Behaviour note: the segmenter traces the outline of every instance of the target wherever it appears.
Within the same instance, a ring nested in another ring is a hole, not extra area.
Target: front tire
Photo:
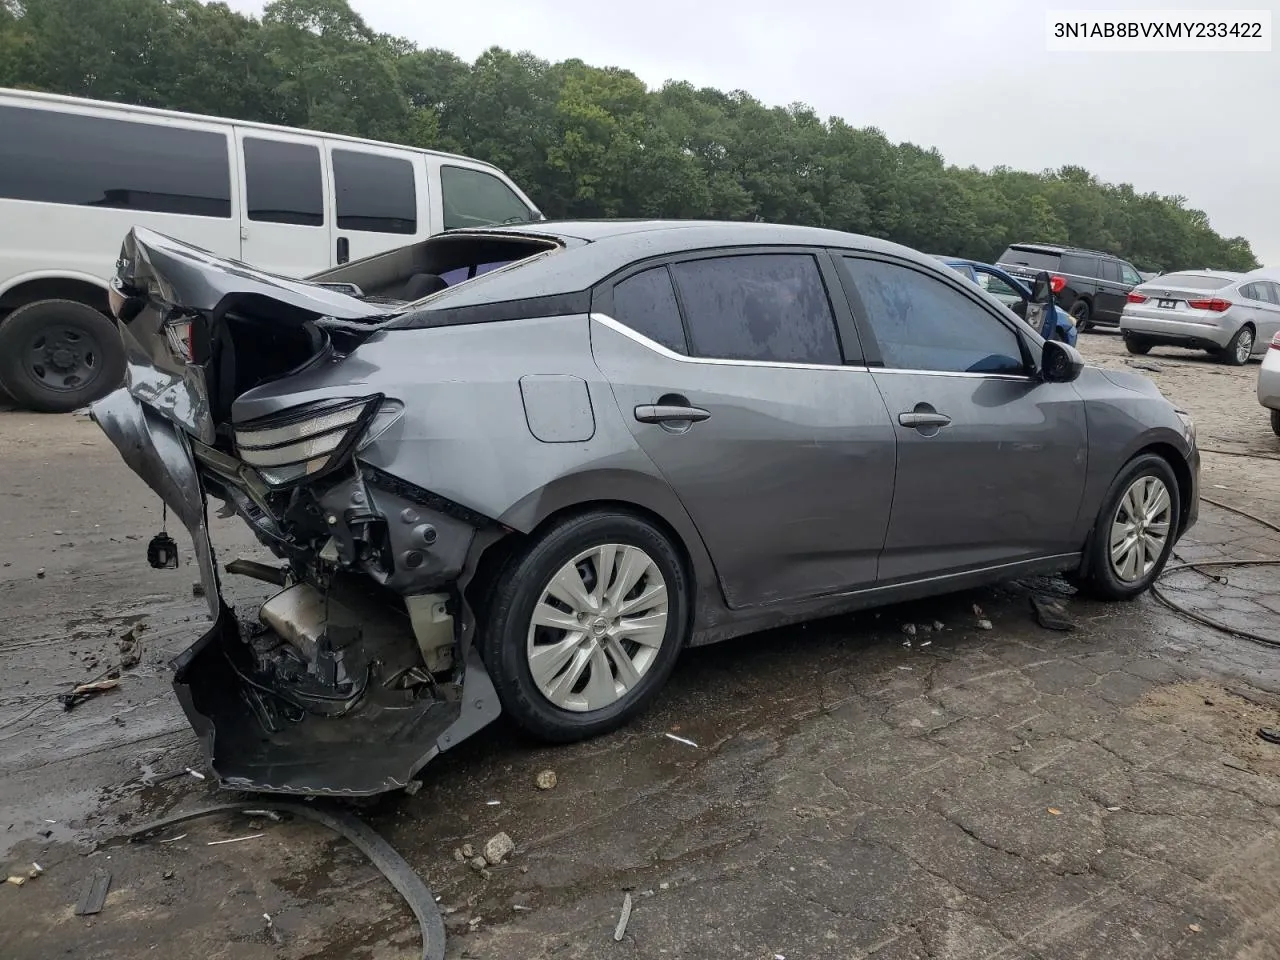
[[[123,382],[125,368],[124,346],[114,323],[96,309],[83,303],[67,300],[42,300],[27,304],[13,311],[0,325],[0,383],[21,407],[42,412],[61,413],[73,411],[105,395]]]
[[[669,676],[689,633],[691,584],[679,551],[664,532],[640,517],[615,511],[597,511],[558,522],[508,562],[496,581],[481,638],[481,652],[505,711],[526,733],[551,742],[570,742],[609,732],[643,711]]]
[[[1144,454],[1131,461],[1117,476],[1103,501],[1087,551],[1086,564],[1087,573],[1082,584],[1088,593],[1105,600],[1129,600],[1145,592],[1160,575],[1174,547],[1181,509],[1179,488],[1173,469],[1165,459],[1153,454]]]
[[[1239,366],[1245,365],[1251,357],[1254,344],[1254,333],[1251,327],[1246,325],[1239,329],[1228,344],[1219,354],[1221,360],[1228,365]]]

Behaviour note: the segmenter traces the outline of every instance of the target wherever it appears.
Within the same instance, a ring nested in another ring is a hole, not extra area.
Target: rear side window
[[[842,359],[832,310],[816,259],[808,254],[753,254],[674,263],[671,268],[678,288],[689,331],[691,353],[699,357],[775,362],[839,365]]]
[[[1097,258],[1075,254],[1063,254],[1061,258],[1060,272],[1080,277],[1099,278],[1099,267]]]
[[[324,207],[321,157],[318,145],[247,137],[242,142],[246,176],[246,204],[249,219],[253,221],[312,226],[322,226],[324,222]]]
[[[878,343],[886,367],[898,369],[942,372],[1025,373],[1017,334],[963,294],[935,278],[901,265],[846,256],[843,261],[865,306],[867,322]]]
[[[1034,269],[1055,270],[1059,268],[1060,254],[1049,251],[1030,250],[1014,246],[1006,249],[1005,253],[1000,257],[999,262],[1009,264],[1026,266]]]
[[[406,159],[343,149],[333,149],[332,156],[337,225],[342,230],[413,235],[417,229],[417,203],[412,162]]]
[[[1110,260],[1100,260],[1100,278],[1106,281],[1119,283],[1121,280],[1121,273],[1118,261]]]
[[[224,133],[110,118],[0,105],[0,197],[19,200],[221,218],[231,217],[228,137]]]
[[[532,211],[500,178],[474,169],[445,165],[440,170],[445,229],[480,226],[528,220]]]
[[[676,352],[688,354],[688,348],[678,305],[668,270],[665,266],[650,269],[635,275],[616,285],[613,290],[613,304],[614,318],[639,333]]]

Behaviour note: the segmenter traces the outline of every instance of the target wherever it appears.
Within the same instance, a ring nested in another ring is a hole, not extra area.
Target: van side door
[[[262,270],[301,279],[332,265],[331,229],[333,217],[328,166],[321,138],[237,126],[236,141],[242,202],[240,212],[241,260]]]
[[[425,164],[421,153],[365,143],[330,140],[326,142],[330,166],[334,225],[332,233],[332,264],[341,264],[409,244],[430,234],[429,195]]]

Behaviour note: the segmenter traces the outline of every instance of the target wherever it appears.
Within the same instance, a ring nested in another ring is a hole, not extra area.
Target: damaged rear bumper
[[[180,519],[190,535],[214,626],[173,661],[175,690],[190,724],[200,737],[211,771],[226,788],[290,794],[365,796],[408,787],[425,764],[491,722],[501,712],[496,692],[473,645],[474,621],[460,586],[470,577],[474,530],[447,545],[456,555],[444,565],[459,581],[452,585],[452,669],[442,680],[422,635],[430,616],[428,599],[442,594],[408,594],[392,566],[383,577],[346,572],[321,603],[282,604],[271,601],[251,617],[241,617],[224,600],[207,522],[206,491],[191,440],[171,422],[121,388],[92,406],[92,416],[132,468]],[[420,531],[420,519],[432,518],[443,532],[459,520],[434,514],[430,504],[405,505],[406,490],[389,489],[388,478],[355,476],[351,484],[365,484],[362,517],[379,504],[397,520],[387,526],[392,555]],[[429,556],[414,568],[419,576],[432,566]],[[334,509],[341,518],[334,536],[347,528],[345,512]],[[290,589],[314,590],[302,583]]]

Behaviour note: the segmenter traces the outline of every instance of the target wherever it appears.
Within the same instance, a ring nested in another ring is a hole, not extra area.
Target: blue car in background
[[[1021,281],[995,266],[965,259],[935,254],[936,259],[960,273],[1008,306],[1020,316],[1026,319],[1032,295],[1031,290]],[[1040,333],[1046,339],[1053,339],[1075,346],[1078,336],[1073,318],[1054,303],[1051,311],[1046,313],[1046,317]]]

